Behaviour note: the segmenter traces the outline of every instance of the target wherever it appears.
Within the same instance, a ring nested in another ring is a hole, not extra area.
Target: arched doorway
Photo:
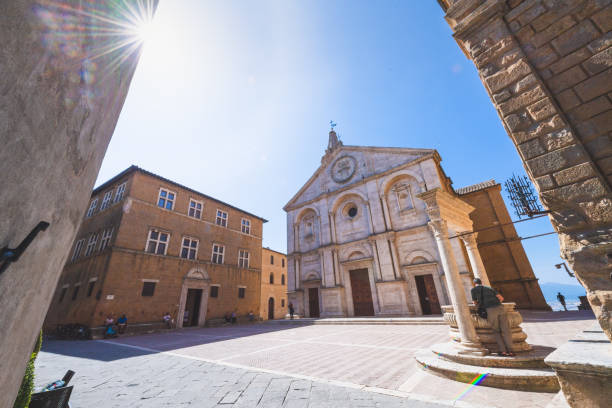
[[[268,318],[269,320],[273,320],[274,318],[274,298],[270,297],[268,303]]]

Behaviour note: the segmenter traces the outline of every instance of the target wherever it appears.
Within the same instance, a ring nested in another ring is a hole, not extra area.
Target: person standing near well
[[[480,278],[474,278],[474,286],[471,290],[471,295],[472,299],[476,305],[485,309],[487,313],[487,320],[495,336],[500,352],[499,354],[503,356],[516,356],[512,351],[512,336],[507,316],[505,313],[502,305],[503,297],[492,288],[488,286],[483,286]]]

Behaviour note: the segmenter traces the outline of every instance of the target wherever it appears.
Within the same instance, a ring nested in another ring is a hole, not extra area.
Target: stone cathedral
[[[487,189],[494,201],[499,197],[495,211],[508,219],[498,218],[494,223],[504,225],[510,218],[499,193],[499,185],[491,181],[455,191],[440,164],[441,158],[436,150],[424,149],[344,146],[333,129],[329,132],[329,144],[318,170],[286,205],[288,244],[288,297],[297,314],[308,317],[367,316],[408,316],[441,313],[440,305],[451,304],[445,273],[452,269],[459,278],[453,284],[464,288],[467,297],[474,275],[489,283],[485,263],[499,266],[495,271],[499,285],[492,278],[490,283],[520,307],[546,309],[546,304],[520,242],[507,237],[495,244],[496,248],[482,248],[489,251],[486,257],[481,257],[473,220],[469,217],[483,200],[469,199],[469,195]],[[515,271],[511,273],[506,264],[512,264]],[[493,212],[490,207],[482,211]]]

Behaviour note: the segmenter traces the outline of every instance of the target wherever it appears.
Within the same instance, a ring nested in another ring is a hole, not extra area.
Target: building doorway
[[[270,297],[268,303],[268,318],[269,320],[273,320],[274,318],[274,298]]]
[[[199,314],[201,303],[203,289],[188,289],[187,294],[183,319],[183,327],[196,326],[198,325]]]
[[[353,300],[354,316],[374,316],[374,312],[371,288],[369,278],[368,269],[358,269],[349,271],[350,277],[352,296]]]
[[[309,316],[312,318],[316,318],[320,317],[319,304],[319,299],[318,288],[309,288],[308,290],[309,304]]]
[[[423,315],[441,314],[441,309],[432,275],[428,274],[429,275],[421,275],[415,276],[416,284]]]

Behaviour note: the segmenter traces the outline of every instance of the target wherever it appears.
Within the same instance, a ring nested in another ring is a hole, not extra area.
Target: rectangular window
[[[96,280],[93,280],[89,282],[87,292],[87,297],[91,297],[94,288],[96,283]]]
[[[80,287],[80,284],[76,284],[71,298],[73,301],[77,298]]]
[[[228,216],[227,212],[221,211],[222,210],[217,210],[216,217],[216,224],[223,227],[227,227],[227,224]]]
[[[285,305],[285,299],[281,299],[281,307],[284,307]]]
[[[125,182],[118,186],[118,187],[116,191],[114,201],[112,202],[116,203],[122,200],[125,191],[126,185],[126,183]]]
[[[202,208],[203,206],[202,202],[191,199],[189,205],[188,216],[193,218],[200,219],[201,219]]]
[[[154,294],[156,283],[157,282],[143,282],[143,286],[141,296],[145,296],[152,297]]]
[[[110,245],[110,241],[112,237],[113,229],[114,228],[110,228],[103,231],[101,240],[100,245],[99,251],[103,251],[104,249]]]
[[[169,240],[169,234],[155,229],[151,229],[148,238],[146,248],[146,252],[154,254],[166,255],[167,248]]]
[[[398,209],[400,212],[409,210],[414,208],[414,207],[411,195],[410,186],[401,184],[394,188]]]
[[[211,298],[218,298],[219,290],[219,286],[211,286],[210,295]]]
[[[63,300],[65,296],[68,289],[68,286],[64,286],[61,291],[59,300],[60,304]]]
[[[187,259],[196,259],[198,246],[198,240],[191,238],[187,237],[183,237],[181,252],[180,257]]]
[[[87,212],[86,217],[90,217],[93,216],[97,206],[98,198],[96,198],[91,201],[90,206]]]
[[[221,264],[223,264],[224,252],[225,247],[221,245],[215,244],[213,244],[212,259],[212,263]]]
[[[281,261],[282,263],[282,267],[285,267],[285,259],[282,259]]]
[[[171,210],[173,209],[175,200],[175,193],[165,189],[161,188],[160,189],[159,194],[158,205],[159,207]]]
[[[85,256],[89,256],[94,252],[96,245],[98,237],[98,235],[96,234],[92,234],[89,238],[86,249],[85,254]]]
[[[270,262],[273,266],[274,262],[274,257],[272,254],[270,257]]]
[[[71,258],[71,261],[73,261],[77,260],[80,255],[80,253],[84,244],[84,239],[81,239],[76,242],[76,243],[73,254]]]
[[[241,222],[241,229],[242,233],[249,234],[250,234],[250,220],[246,219],[243,218]]]
[[[100,211],[102,211],[110,206],[111,201],[113,194],[113,190],[107,191],[104,195],[101,206],[100,207]]]
[[[245,296],[245,289],[247,288],[243,287],[239,287],[238,290],[238,298],[244,298]]]
[[[239,268],[243,268],[248,269],[249,267],[249,252],[245,250],[239,250],[239,255],[238,264]]]

